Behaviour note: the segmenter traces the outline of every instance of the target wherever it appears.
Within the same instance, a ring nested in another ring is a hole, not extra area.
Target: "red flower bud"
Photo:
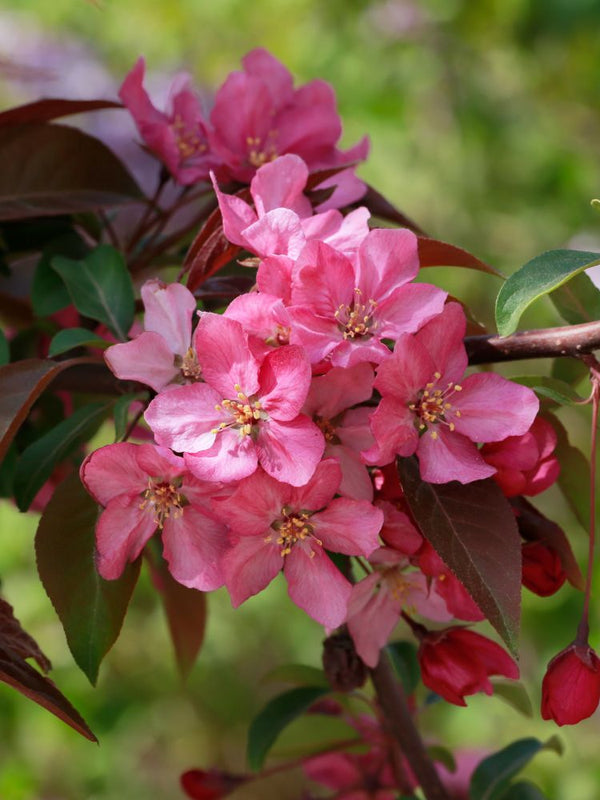
[[[182,774],[180,780],[181,786],[187,796],[195,800],[218,800],[227,796],[248,779],[242,775],[237,775],[214,769],[208,771],[193,769]]]
[[[434,632],[424,633],[418,653],[423,683],[449,702],[462,706],[466,705],[464,696],[482,691],[491,696],[493,689],[488,676],[498,674],[514,679],[519,678],[519,668],[513,660],[499,645],[483,636],[464,628],[456,627]]]
[[[555,550],[541,542],[532,542],[522,545],[522,584],[531,591],[542,597],[549,596],[557,592],[566,580],[566,575],[558,554]]]
[[[574,642],[549,662],[542,684],[542,693],[541,714],[544,719],[552,719],[560,726],[567,724],[576,724],[592,715],[600,702],[600,660],[592,648],[586,643],[581,645]]]

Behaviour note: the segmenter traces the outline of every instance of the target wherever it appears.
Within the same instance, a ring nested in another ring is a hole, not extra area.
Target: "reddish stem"
[[[597,452],[597,432],[600,401],[600,366],[593,355],[583,359],[590,368],[590,376],[592,384],[592,411],[590,457],[590,499],[588,559],[584,600],[584,604],[581,621],[578,629],[577,640],[584,640],[587,645],[589,630],[589,610],[593,573],[595,546],[596,516],[596,474]]]

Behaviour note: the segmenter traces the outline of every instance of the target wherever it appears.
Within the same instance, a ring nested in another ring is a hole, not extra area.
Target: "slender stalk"
[[[416,777],[427,800],[450,800],[450,799],[428,754],[412,717],[403,688],[396,678],[387,654],[382,650],[378,664],[371,672],[372,681],[390,733],[394,736]]]
[[[595,546],[596,522],[596,475],[597,453],[597,433],[600,399],[600,380],[599,365],[595,358],[585,359],[589,366],[592,384],[592,407],[590,461],[590,491],[589,532],[588,559],[583,609],[582,616],[578,631],[578,639],[584,637],[587,644],[589,629],[589,611],[593,573]]]
[[[126,253],[131,253],[136,245],[147,230],[148,224],[153,211],[161,212],[161,209],[157,207],[158,201],[164,187],[168,181],[168,175],[161,169],[156,189],[153,195],[149,200],[143,213],[126,247]],[[159,216],[158,213],[155,218]]]

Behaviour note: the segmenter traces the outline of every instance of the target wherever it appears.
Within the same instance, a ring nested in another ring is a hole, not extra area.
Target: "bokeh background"
[[[600,193],[600,4],[595,0],[264,0],[152,0],[3,0],[0,4],[0,99],[4,107],[46,96],[114,98],[121,81],[140,53],[146,55],[152,92],[163,97],[172,74],[183,68],[192,72],[208,105],[212,91],[251,47],[266,46],[292,70],[298,83],[320,76],[336,88],[347,146],[368,132],[373,149],[360,174],[435,237],[466,247],[508,274],[542,250],[568,245],[600,248],[600,217],[589,201]],[[120,639],[105,661],[97,687],[93,689],[72,662],[60,625],[36,577],[32,542],[38,520],[3,503],[0,507],[0,572],[3,594],[54,664],[53,678],[101,738],[99,748],[85,741],[53,717],[0,683],[0,799],[5,800],[162,800],[179,797],[178,775],[191,766],[243,769],[246,726],[253,713],[281,687],[262,680],[272,667],[289,661],[319,665],[322,631],[289,602],[281,581],[234,613],[222,591],[212,596],[205,644],[198,664],[184,687],[177,676],[162,614],[147,576],[139,584]],[[572,640],[581,598],[565,586],[553,599],[525,596],[522,674],[535,708],[532,720],[522,717],[497,698],[473,697],[467,711],[434,704],[422,715],[431,740],[493,750],[518,737],[534,735],[544,739],[556,733],[555,725],[539,721],[539,684],[548,658]],[[560,733],[567,747],[563,757],[543,753],[527,771],[556,800],[596,800],[600,795],[599,718]],[[492,329],[497,278],[457,270],[435,270],[426,275],[472,305],[476,316]],[[81,123],[112,140],[119,152],[135,152],[134,131],[124,111],[96,114]],[[265,784],[237,791],[238,798],[300,798],[302,778],[297,770]],[[584,557],[586,537],[556,490],[550,490],[538,502],[565,527],[579,556]],[[291,754],[298,743],[322,733],[322,722],[311,718],[295,725],[277,749]],[[558,412],[575,442],[585,449],[589,441],[586,410]],[[541,302],[523,318],[526,325],[560,324],[549,302]],[[594,611],[592,643],[600,646],[598,611]],[[523,374],[532,365],[506,368]]]

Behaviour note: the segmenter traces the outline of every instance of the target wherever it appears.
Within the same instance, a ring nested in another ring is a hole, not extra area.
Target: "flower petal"
[[[175,580],[188,587],[204,591],[211,591],[223,585],[224,581],[221,563],[227,543],[225,526],[209,517],[199,509],[191,505],[184,508],[182,516],[178,518],[169,517],[165,522],[162,536],[164,556],[169,565],[169,569]]]
[[[351,585],[335,566],[321,547],[316,547],[309,552],[297,544],[285,558],[284,573],[288,583],[288,593],[293,602],[314,619],[329,629],[334,629],[346,620],[347,606],[351,591]]]

